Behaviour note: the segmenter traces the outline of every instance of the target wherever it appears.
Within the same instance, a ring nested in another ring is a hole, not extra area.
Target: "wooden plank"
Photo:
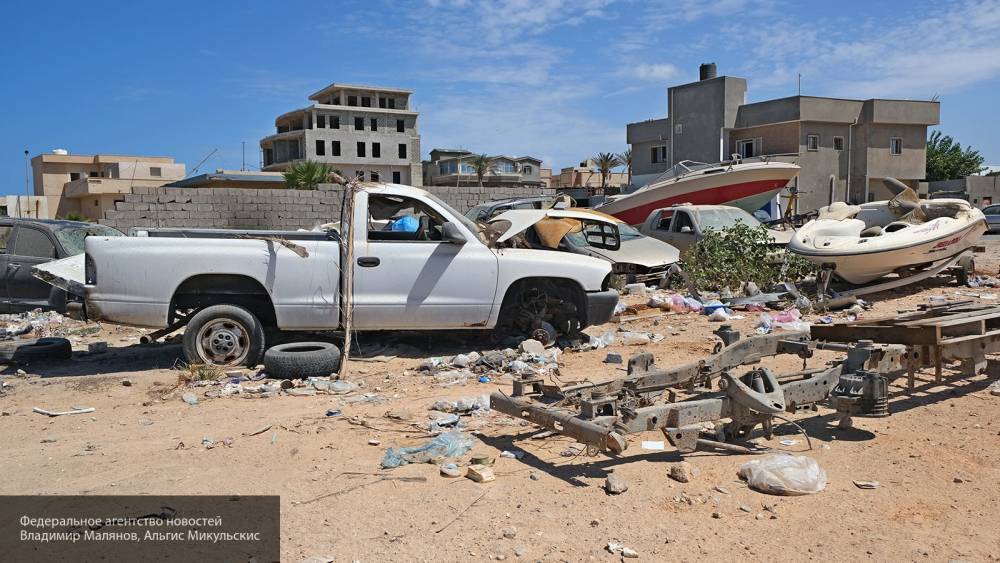
[[[935,317],[912,320],[907,320],[891,323],[897,326],[915,326],[926,325],[949,326],[966,322],[973,320],[984,320],[986,319],[1000,317],[1000,307],[983,311],[971,312],[964,312]]]
[[[811,325],[811,337],[816,340],[821,340],[835,342],[856,342],[860,340],[871,340],[877,343],[890,344],[919,345],[936,345],[940,339],[940,328],[933,326],[905,327],[891,326],[858,326],[850,324],[836,324],[832,325]]]

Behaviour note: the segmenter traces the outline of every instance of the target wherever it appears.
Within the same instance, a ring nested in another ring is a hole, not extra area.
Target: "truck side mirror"
[[[689,234],[693,232],[691,227],[689,226],[682,226],[680,230],[681,233],[684,233]]]
[[[463,245],[467,242],[466,237],[462,234],[457,225],[452,222],[445,222],[442,227],[442,237],[443,241],[454,244]]]

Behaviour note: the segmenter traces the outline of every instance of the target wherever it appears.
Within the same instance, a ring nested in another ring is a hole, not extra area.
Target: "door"
[[[683,252],[696,242],[698,238],[696,227],[688,212],[681,210],[675,212],[670,225],[670,234],[669,238],[666,242],[674,246]]]
[[[8,251],[5,277],[12,310],[16,312],[31,310],[40,307],[48,307],[53,286],[34,277],[31,272],[32,267],[58,258],[55,242],[50,233],[39,228],[19,224],[14,231],[13,251]]]
[[[8,313],[12,312],[7,285],[7,279],[8,245],[12,240],[13,225],[6,223],[0,223],[0,270],[3,274],[1,283],[2,287],[0,295],[0,312]]]
[[[360,330],[399,329],[443,329],[485,326],[492,310],[497,284],[497,256],[461,224],[459,228],[468,239],[464,245],[442,240],[443,225],[450,214],[428,202],[409,197],[362,192],[358,196],[358,210],[367,210],[366,216],[359,213],[355,223],[354,327]]]

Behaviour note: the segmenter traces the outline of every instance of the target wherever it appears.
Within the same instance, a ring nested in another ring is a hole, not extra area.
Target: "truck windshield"
[[[479,225],[453,208],[434,194],[428,193],[427,197],[433,201],[447,212],[451,218],[455,219],[462,223],[465,227],[477,236],[481,243],[488,244],[488,241]]]
[[[111,236],[115,237],[124,236],[122,232],[110,227],[97,224],[91,225],[72,226],[56,228],[54,232],[57,238],[66,251],[68,255],[82,254],[85,250],[84,243],[85,238],[89,236]]]

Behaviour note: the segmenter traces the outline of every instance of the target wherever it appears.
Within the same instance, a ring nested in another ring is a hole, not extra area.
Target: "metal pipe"
[[[849,125],[848,145],[847,180],[845,191],[845,196],[844,201],[849,202],[850,198],[852,167],[852,160],[853,144],[852,146],[853,129],[858,123],[858,118],[855,118],[853,123]]]

